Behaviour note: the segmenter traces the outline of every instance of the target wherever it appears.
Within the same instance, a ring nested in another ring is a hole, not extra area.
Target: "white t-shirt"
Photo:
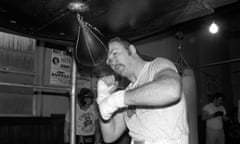
[[[129,134],[133,140],[141,141],[145,141],[145,143],[152,144],[172,144],[170,143],[179,144],[188,144],[188,134],[187,113],[185,99],[184,94],[182,94],[182,98],[178,103],[165,108],[145,109],[128,110],[125,115],[125,119],[127,126],[129,130]],[[174,64],[168,60],[163,58],[158,58],[150,62],[145,65],[135,83],[130,84],[127,89],[133,89],[153,80],[155,74],[161,71],[170,68],[177,72],[177,70]],[[161,93],[158,94],[161,95]]]
[[[94,135],[96,127],[95,124],[95,122],[97,119],[98,118],[96,113],[96,109],[94,105],[92,105],[86,110],[84,110],[80,109],[79,105],[77,103],[76,110],[76,135],[88,136],[89,135]],[[70,122],[70,114],[69,110],[66,114],[65,121]]]
[[[211,118],[206,121],[206,127],[209,128],[214,129],[218,129],[218,130],[223,128],[223,122],[222,117],[218,116],[220,117],[215,117]],[[203,111],[205,111],[209,113],[210,114],[212,114],[218,111],[222,111],[224,114],[225,115],[226,115],[226,111],[224,107],[223,106],[219,106],[217,107],[212,103],[210,103],[208,104],[203,107]]]

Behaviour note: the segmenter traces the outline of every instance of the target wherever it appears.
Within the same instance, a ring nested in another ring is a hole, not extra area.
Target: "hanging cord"
[[[77,13],[76,17],[79,24],[81,27],[83,24],[83,17],[79,14],[81,13]]]
[[[186,60],[185,59],[182,53],[182,41],[184,37],[184,36],[183,32],[178,32],[176,33],[176,37],[178,40],[178,57],[175,64],[176,64],[176,65],[178,69],[180,74],[182,74],[183,70],[186,68],[190,68],[190,66]]]

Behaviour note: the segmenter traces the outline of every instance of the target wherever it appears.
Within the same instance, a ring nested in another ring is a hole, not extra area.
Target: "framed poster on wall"
[[[62,86],[70,86],[71,80],[71,72],[72,60],[70,56],[69,57],[65,51],[64,51],[53,49],[52,48],[51,55],[50,73],[50,84]]]

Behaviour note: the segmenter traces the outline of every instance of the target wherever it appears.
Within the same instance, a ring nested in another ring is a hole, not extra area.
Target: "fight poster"
[[[64,86],[70,86],[71,82],[71,70],[72,62],[71,57],[67,55],[65,51],[55,50],[57,49],[52,49],[51,56],[50,80],[50,84]]]
[[[76,81],[77,85],[77,88],[91,88],[91,77],[87,76],[88,75],[80,74],[78,72],[77,77],[77,83]]]

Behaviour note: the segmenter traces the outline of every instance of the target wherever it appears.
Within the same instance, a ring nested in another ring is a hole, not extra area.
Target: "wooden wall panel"
[[[46,118],[34,117],[1,117],[0,120],[0,140],[1,144],[64,144],[63,137],[64,117],[55,117],[57,118],[50,117]]]

